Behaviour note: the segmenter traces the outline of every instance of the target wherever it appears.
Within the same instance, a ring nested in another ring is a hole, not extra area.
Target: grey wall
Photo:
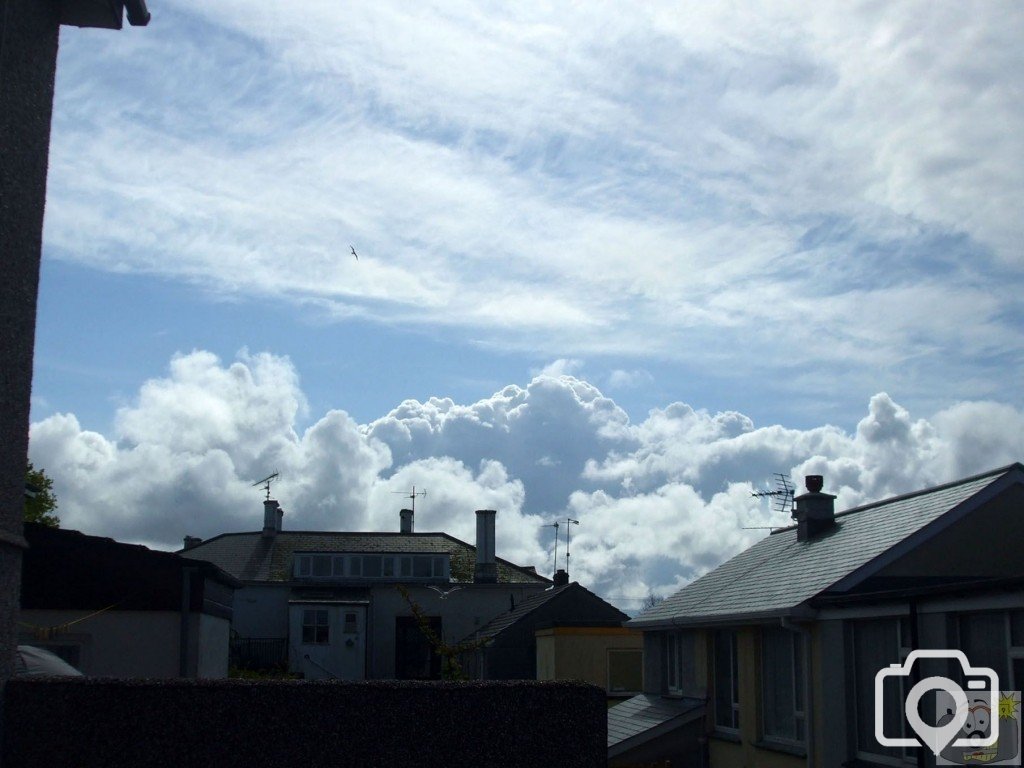
[[[45,0],[4,0],[0,23],[0,68],[0,252],[5,276],[0,282],[0,350],[4,364],[0,368],[0,527],[0,684],[12,673],[20,574],[21,523],[26,465],[35,322],[50,130],[59,29],[56,3]]]

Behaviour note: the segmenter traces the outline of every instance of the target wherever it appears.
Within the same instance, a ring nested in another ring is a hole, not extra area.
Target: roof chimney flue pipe
[[[795,511],[794,516],[797,522],[797,540],[802,542],[812,540],[835,526],[835,518],[834,501],[836,496],[821,492],[823,485],[823,475],[808,475],[804,480],[808,492],[795,498]]]
[[[407,534],[414,533],[414,511],[410,509],[402,509],[400,512],[400,533]]]
[[[495,510],[476,510],[477,524],[476,561],[474,568],[474,583],[497,583],[497,569],[495,551]]]

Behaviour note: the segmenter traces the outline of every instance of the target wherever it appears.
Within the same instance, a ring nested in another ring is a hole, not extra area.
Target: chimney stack
[[[203,540],[201,537],[197,537],[186,535],[184,539],[183,549],[186,550],[190,549],[201,544]]]
[[[797,521],[797,541],[809,541],[835,526],[834,495],[822,493],[823,479],[822,475],[807,475],[804,480],[808,492],[795,498],[796,509],[794,516]]]
[[[553,582],[555,587],[566,586],[569,582],[568,573],[563,569],[559,569],[554,573]]]
[[[283,513],[277,500],[269,499],[264,501],[264,522],[262,534],[266,537],[273,537],[281,530]]]
[[[474,569],[474,583],[497,583],[497,568],[495,556],[495,510],[476,510],[477,522],[476,563]]]
[[[414,533],[414,511],[410,509],[402,509],[400,512],[400,532],[404,534],[409,534]]]

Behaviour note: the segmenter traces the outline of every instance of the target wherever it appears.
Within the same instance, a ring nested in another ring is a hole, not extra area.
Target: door
[[[307,679],[330,679],[359,680],[365,678],[366,622],[366,610],[364,605],[302,603],[290,605],[290,670],[301,674]]]

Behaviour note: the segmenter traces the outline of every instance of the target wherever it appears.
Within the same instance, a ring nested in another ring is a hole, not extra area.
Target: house
[[[919,747],[882,745],[874,736],[876,715],[886,740],[913,738],[902,714],[908,688],[906,674],[887,677],[876,709],[874,681],[879,670],[903,663],[915,649],[941,650],[941,658],[924,659],[911,674],[965,679],[950,651],[962,651],[973,666],[994,669],[1003,690],[1021,690],[1024,680],[1024,467],[1019,463],[965,479],[836,513],[820,476],[807,477],[807,492],[795,498],[795,526],[777,531],[628,623],[644,632],[644,694],[609,711],[609,759],[612,764],[673,757],[672,765],[749,766],[886,766],[916,759],[933,766],[931,752]],[[983,763],[994,755],[975,757]]]
[[[551,587],[526,599],[493,619],[466,639],[480,645],[464,660],[464,669],[475,679],[492,679],[584,680],[605,689],[611,697],[639,692],[642,678],[642,633],[621,626],[627,615],[577,583],[569,583],[567,572],[558,570]]]
[[[87,675],[148,678],[225,678],[228,667],[228,644],[234,588],[241,584],[211,563],[183,558],[178,555],[36,523],[25,523],[24,530],[29,547],[24,553],[21,590],[21,610],[17,626],[19,642],[50,650]]]
[[[551,580],[495,556],[495,510],[476,511],[477,539],[475,547],[444,533],[415,533],[413,510],[401,510],[399,531],[370,533],[287,531],[282,524],[284,513],[276,499],[264,501],[264,526],[261,531],[223,534],[205,541],[186,536],[183,556],[211,561],[243,583],[236,594],[232,626],[238,663],[260,666],[280,665],[308,678],[369,679],[431,679],[441,675],[441,659],[426,637],[411,607],[414,602],[437,637],[450,645],[485,625],[495,616],[550,586]]]

